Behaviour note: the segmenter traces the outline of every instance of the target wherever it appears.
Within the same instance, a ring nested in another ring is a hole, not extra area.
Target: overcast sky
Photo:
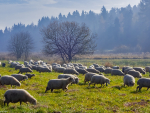
[[[52,16],[56,17],[60,14],[58,13],[62,13],[62,15],[67,15],[70,11],[72,15],[72,12],[76,10],[77,10],[81,13],[82,10],[87,11],[91,10],[95,12],[96,13],[100,13],[100,11],[103,5],[105,6],[108,11],[113,7],[119,8],[122,7],[126,7],[129,3],[131,6],[138,5],[140,2],[140,0],[0,0],[0,29],[4,30],[5,27],[11,27],[15,24],[21,23],[27,25],[32,23],[33,22],[36,26],[38,21],[38,20],[45,16],[51,17]]]

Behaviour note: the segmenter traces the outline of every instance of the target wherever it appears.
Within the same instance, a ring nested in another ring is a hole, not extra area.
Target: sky
[[[87,11],[87,12],[91,10],[95,12],[96,13],[100,13],[101,11],[102,6],[105,6],[108,11],[112,8],[112,7],[117,8],[125,7],[130,4],[131,6],[138,5],[140,2],[140,0],[0,0],[0,29],[4,31],[5,27],[11,27],[15,24],[21,23],[27,25],[34,23],[36,26],[37,24],[39,19],[40,19],[44,16],[49,17],[53,16],[57,18],[60,13],[63,15],[67,15],[70,11],[71,15],[73,11],[78,10],[81,14],[82,10]]]

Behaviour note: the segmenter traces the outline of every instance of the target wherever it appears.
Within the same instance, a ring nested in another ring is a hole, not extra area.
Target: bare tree
[[[13,54],[17,59],[17,60],[23,56],[24,54],[25,58],[25,61],[28,57],[30,52],[33,48],[33,41],[29,33],[27,32],[21,32],[17,33],[11,36],[11,38],[8,45],[8,50],[12,56]]]
[[[45,54],[50,55],[60,55],[64,62],[68,61],[70,62],[75,55],[93,54],[91,53],[93,53],[96,46],[94,40],[96,35],[92,34],[91,33],[88,27],[84,24],[81,25],[75,22],[64,22],[60,23],[57,21],[53,21],[55,22],[50,23],[47,27],[42,29],[41,32],[43,36],[44,48],[43,50]]]

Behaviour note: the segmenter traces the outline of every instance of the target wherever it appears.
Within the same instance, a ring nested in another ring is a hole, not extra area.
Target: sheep
[[[150,66],[146,66],[145,69],[146,72],[150,72]]]
[[[23,65],[16,65],[15,68],[15,70],[19,69],[25,66]]]
[[[74,69],[66,69],[66,71],[65,69],[63,73],[66,74],[74,74],[79,75],[79,73]]]
[[[101,72],[104,72],[106,70],[102,67],[96,67],[95,69]]]
[[[77,66],[79,65],[77,63],[73,63],[74,67]]]
[[[133,77],[142,78],[142,76],[140,72],[138,71],[131,70],[127,72],[129,73],[128,74],[132,75]]]
[[[124,66],[122,69],[123,74],[124,72],[127,68],[133,68],[129,66]]]
[[[132,68],[128,68],[124,70],[125,75],[126,74],[131,70],[136,71]]]
[[[112,69],[119,69],[119,66],[113,66]]]
[[[75,80],[71,77],[70,77],[66,79],[53,79],[49,80],[49,81],[46,88],[45,93],[48,92],[46,91],[51,89],[51,92],[53,92],[53,89],[61,89],[65,90],[65,88],[67,92],[68,88],[68,85],[74,81]]]
[[[125,85],[130,86],[134,86],[135,82],[135,78],[131,75],[127,74],[128,75],[124,75],[123,82],[124,80],[124,87]]]
[[[106,68],[104,71],[105,74],[111,74],[112,68],[108,67],[110,68]]]
[[[91,69],[95,68],[94,65],[90,65],[89,68],[93,68]]]
[[[26,67],[23,67],[19,69],[21,70],[17,73],[19,74],[20,72],[21,74],[25,72],[27,73],[28,72],[33,72],[30,68]]]
[[[94,68],[96,68],[100,66],[97,64],[93,64]]]
[[[87,81],[89,84],[89,81],[91,81],[92,76],[97,74],[94,73],[86,73],[84,80],[85,85]]]
[[[133,69],[140,72],[141,73],[146,74],[145,69],[141,67],[134,67]]]
[[[87,69],[87,66],[79,66],[79,69]]]
[[[150,78],[141,78],[137,81],[137,85],[140,85],[138,86],[137,86],[136,91],[139,89],[140,92],[142,87],[147,87],[147,91],[150,87]]]
[[[91,82],[89,84],[90,87],[90,84],[94,83],[94,87],[96,83],[97,84],[101,84],[101,86],[102,88],[102,84],[105,84],[105,82],[107,87],[107,83],[110,84],[110,80],[104,76],[102,75],[93,75],[91,79]]]
[[[12,74],[11,76],[15,77],[18,81],[22,81],[29,78],[28,77],[28,76],[20,74]]]
[[[1,66],[1,61],[0,64]]]
[[[118,69],[112,69],[111,74],[112,75],[120,75],[120,76],[125,74],[120,70]]]
[[[22,102],[26,102],[25,103],[29,102],[34,105],[38,104],[37,103],[37,100],[26,91],[27,90],[21,89],[10,89],[6,91],[4,95],[5,99],[4,103],[4,107],[6,102],[7,103],[7,107],[11,101],[11,103],[15,103],[20,102],[20,106]]]
[[[78,84],[79,80],[77,76],[69,74],[60,74],[59,76],[58,74],[58,79],[67,78],[71,77],[75,80],[70,84]]]
[[[64,67],[57,67],[56,70],[56,72],[63,73],[66,68]]]
[[[88,71],[84,69],[80,69],[80,68],[76,70],[77,72],[84,75],[84,74],[88,73]]]
[[[36,75],[34,74],[26,74],[25,75],[29,77],[27,78],[31,78]]]
[[[51,72],[51,70],[49,68],[45,67],[40,67],[39,70],[40,74],[42,72]]]
[[[12,88],[12,85],[19,86],[22,84],[16,79],[16,78],[11,76],[5,75],[4,77],[3,75],[0,79],[0,84],[3,85],[11,85]]]
[[[100,72],[98,70],[90,68],[87,69],[88,72],[97,73],[99,74]]]
[[[78,66],[84,66],[80,63],[78,63]]]

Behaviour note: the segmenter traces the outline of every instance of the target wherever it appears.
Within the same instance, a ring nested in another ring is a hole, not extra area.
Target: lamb
[[[21,74],[25,72],[27,73],[28,72],[33,72],[30,68],[26,67],[20,68],[20,71],[18,73],[18,74],[21,73]]]
[[[97,84],[101,84],[101,86],[102,88],[102,84],[105,84],[105,82],[107,87],[107,84],[110,84],[110,80],[104,76],[102,75],[93,75],[91,79],[91,82],[89,84],[90,87],[90,84],[94,83],[94,87],[96,83]]]
[[[66,79],[53,79],[49,80],[48,85],[47,85],[45,93],[48,92],[46,91],[51,89],[51,92],[53,92],[53,89],[61,89],[65,90],[65,88],[67,92],[68,88],[68,85],[74,81],[75,80],[71,77],[70,77]]]
[[[131,75],[127,74],[128,75],[124,75],[123,82],[124,80],[124,87],[125,85],[130,86],[134,86],[135,82],[135,78]]]
[[[141,78],[137,81],[137,85],[140,85],[138,86],[137,86],[136,91],[139,89],[140,92],[142,87],[147,87],[147,91],[150,87],[150,78]]]
[[[28,80],[28,76],[20,74],[13,74],[10,76],[14,77],[19,81],[23,81],[24,79],[24,82],[27,78]]]
[[[77,69],[77,72],[84,75],[84,74],[88,73],[88,71],[84,69],[79,69],[81,68]]]
[[[104,72],[106,70],[102,67],[96,67],[95,69],[101,72]]]
[[[25,75],[29,77],[27,78],[31,78],[36,75],[34,74],[26,74]]]
[[[120,75],[120,76],[125,74],[120,70],[118,69],[112,69],[111,74],[112,75]]]
[[[110,74],[112,70],[112,68],[108,67],[110,68],[106,68],[104,71],[105,74]]]
[[[88,72],[97,73],[99,74],[100,72],[98,70],[90,68],[87,69]]]
[[[133,77],[142,78],[142,76],[140,72],[138,71],[131,70],[127,72],[129,73],[128,74],[132,75]]]
[[[145,69],[141,67],[134,67],[133,69],[140,72],[141,73],[146,74]]]
[[[64,67],[57,67],[56,70],[56,72],[63,73],[66,68]]]
[[[51,70],[49,68],[45,67],[40,67],[39,70],[40,74],[42,72],[51,72]]]
[[[66,69],[66,71],[65,69],[63,73],[66,74],[74,74],[79,75],[79,73],[74,69]]]
[[[0,84],[3,85],[11,85],[12,88],[12,85],[19,86],[22,84],[16,79],[16,78],[11,76],[5,75],[4,77],[3,75],[0,79]]]
[[[36,105],[37,104],[37,100],[26,91],[27,90],[21,89],[10,89],[6,91],[4,95],[5,99],[4,103],[4,107],[6,102],[7,103],[7,107],[11,101],[11,103],[15,103],[20,102],[20,106],[22,102],[26,102],[24,103],[30,102],[32,104]]]
[[[86,82],[90,83],[89,82],[89,80],[90,82],[93,75],[97,75],[94,73],[86,73],[84,81],[86,85]]]
[[[70,84],[77,84],[79,81],[78,77],[74,75],[68,74],[60,74],[59,76],[58,74],[58,79],[67,78],[71,77],[75,80]]]

